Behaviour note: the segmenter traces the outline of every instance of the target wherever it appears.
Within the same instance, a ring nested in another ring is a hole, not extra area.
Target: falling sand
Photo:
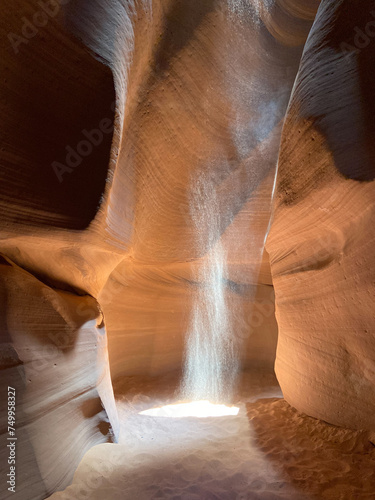
[[[196,280],[199,286],[192,305],[190,328],[187,334],[185,350],[184,375],[182,383],[182,398],[186,400],[197,401],[208,399],[212,402],[222,403],[231,399],[239,368],[239,356],[236,348],[237,340],[231,328],[231,311],[227,304],[226,291],[226,255],[225,250],[220,239],[221,233],[223,211],[216,190],[216,185],[208,175],[203,175],[193,182],[190,208],[198,252],[206,257],[198,269]]]

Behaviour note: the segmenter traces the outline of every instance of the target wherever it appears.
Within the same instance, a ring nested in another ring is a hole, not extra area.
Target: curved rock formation
[[[117,414],[113,399],[113,391],[109,373],[106,339],[102,315],[96,301],[90,296],[81,296],[48,287],[33,276],[5,259],[1,262],[0,294],[3,306],[1,364],[3,375],[2,400],[6,402],[8,386],[14,388],[17,404],[15,425],[16,449],[17,479],[17,498],[37,498],[65,485],[71,479],[71,468],[78,464],[84,453],[92,446],[111,439],[111,434],[116,431],[117,427]],[[1,458],[3,467],[7,460],[3,449]]]
[[[363,2],[358,10],[348,1],[326,1],[321,6],[306,44],[293,95],[286,118],[281,143],[277,191],[273,224],[267,244],[276,296],[276,313],[279,329],[279,336],[276,361],[276,372],[286,400],[301,411],[334,424],[356,429],[375,429],[375,355],[373,303],[375,270],[373,254],[374,238],[372,223],[375,208],[373,135],[374,117],[368,96],[375,83],[374,73],[375,43],[371,38],[375,33],[375,20],[372,2]]]
[[[83,455],[91,446],[111,440],[117,431],[117,418],[109,370],[107,343],[101,309],[93,296],[100,289],[117,258],[102,239],[87,228],[95,217],[105,188],[112,137],[114,89],[111,71],[95,59],[82,44],[66,30],[60,8],[52,2],[31,2],[15,1],[1,9],[1,124],[0,251],[3,256],[0,267],[1,327],[0,367],[2,372],[1,436],[9,437],[6,420],[7,385],[16,391],[16,435],[17,483],[16,494],[2,491],[9,486],[2,481],[1,497],[42,498],[67,484]],[[2,473],[7,463],[7,449],[4,442],[0,454]],[[91,135],[101,128],[101,135]]]
[[[16,1],[3,14],[2,81],[2,174],[1,194],[2,228],[0,250],[10,264],[3,294],[7,298],[21,269],[30,273],[21,277],[23,293],[40,290],[25,301],[25,337],[21,338],[13,319],[15,306],[5,301],[4,366],[12,377],[14,364],[22,364],[25,380],[19,379],[19,413],[34,396],[36,409],[20,420],[19,429],[29,433],[31,445],[23,460],[38,467],[46,492],[65,486],[86,448],[106,438],[97,432],[107,417],[99,410],[98,396],[116,429],[112,390],[100,391],[109,376],[105,342],[94,350],[103,331],[101,308],[108,334],[112,375],[155,374],[181,368],[188,318],[195,289],[201,286],[194,271],[206,252],[196,246],[188,206],[192,182],[203,172],[210,175],[223,208],[219,223],[229,262],[227,281],[233,306],[239,313],[234,326],[238,337],[248,339],[243,361],[272,367],[277,341],[270,273],[266,258],[259,274],[261,250],[268,223],[272,186],[282,119],[313,12],[281,2],[269,10],[255,3],[200,1],[137,3],[114,0],[64,2],[62,9],[54,2]],[[46,359],[45,348],[51,345],[49,323],[55,324],[59,334],[70,330],[73,336],[67,355],[56,346],[59,363]],[[54,450],[64,458],[53,471],[46,459],[44,440],[37,444],[33,438],[43,432],[47,441],[66,434]],[[77,388],[69,383],[75,363],[81,364],[80,343],[90,345]],[[56,416],[65,407],[70,414],[69,429]],[[33,370],[34,361],[28,357],[29,350],[45,366],[41,372]],[[79,446],[71,448],[71,439],[79,434]],[[248,252],[247,238],[255,251]],[[92,50],[93,58],[83,45]]]

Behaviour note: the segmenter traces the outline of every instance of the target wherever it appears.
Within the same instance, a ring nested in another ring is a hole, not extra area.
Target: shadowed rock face
[[[15,494],[6,491],[8,484],[2,483],[0,497],[42,498],[67,484],[83,455],[91,446],[112,440],[117,431],[117,418],[109,369],[106,331],[101,310],[90,289],[95,282],[98,269],[90,276],[84,253],[100,260],[87,228],[96,216],[105,189],[111,145],[115,95],[112,74],[109,68],[93,58],[85,46],[65,29],[61,13],[44,14],[39,2],[15,2],[2,6],[0,20],[1,27],[0,154],[0,253],[7,257],[0,260],[0,365],[2,381],[1,398],[4,403],[1,410],[2,439],[7,437],[6,414],[7,386],[14,387],[16,394],[16,430],[17,486]],[[87,136],[107,118],[109,122],[101,138],[97,133],[91,154],[87,154]],[[8,458],[7,449],[3,441],[0,459],[3,471]]]
[[[7,387],[15,388],[17,405],[15,427],[18,472],[16,498],[37,498],[65,485],[72,466],[78,464],[84,453],[93,445],[109,441],[117,430],[117,416],[113,401],[113,392],[108,367],[106,338],[99,306],[91,296],[79,296],[50,288],[25,271],[4,260],[1,266],[0,293],[2,299],[4,319],[2,326],[1,362],[3,386],[1,392],[3,399],[7,401]],[[6,463],[6,452],[0,457]]]
[[[194,0],[172,1],[78,0],[46,12],[44,26],[36,26],[43,10],[39,2],[16,0],[2,11],[0,103],[1,111],[0,185],[2,274],[1,365],[8,380],[17,377],[25,467],[35,471],[35,499],[68,484],[84,450],[116,433],[117,421],[110,379],[125,375],[155,375],[182,368],[185,338],[193,301],[203,284],[197,272],[213,245],[221,243],[228,257],[225,286],[233,314],[233,330],[242,343],[242,364],[273,369],[277,337],[273,292],[274,284],[279,337],[275,367],[286,399],[298,409],[332,423],[359,428],[374,428],[374,338],[370,303],[374,292],[371,226],[374,194],[372,79],[375,41],[372,34],[357,42],[357,27],[363,31],[371,20],[371,1],[356,9],[347,1],[324,1],[305,45],[319,2],[308,0]],[[211,180],[219,205],[217,242],[199,246],[189,208],[195,181],[203,175]],[[268,228],[276,162],[279,155],[274,217],[267,245],[272,267],[262,249]],[[46,440],[51,439],[57,456],[64,456],[54,468],[48,460]],[[51,341],[50,332],[71,340],[61,349]],[[30,352],[44,368],[36,371]],[[45,349],[56,352],[56,366]],[[36,406],[26,415],[32,397]],[[22,487],[32,487],[25,476]],[[44,431],[45,441],[36,439]]]

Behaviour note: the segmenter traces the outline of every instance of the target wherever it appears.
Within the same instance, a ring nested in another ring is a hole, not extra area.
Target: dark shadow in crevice
[[[332,4],[326,4],[320,13],[321,22],[316,28],[319,32],[312,33],[311,40],[312,46],[305,52],[301,71],[300,84],[307,78],[311,79],[304,89],[305,96],[301,103],[302,117],[312,120],[314,127],[324,136],[333,155],[336,168],[347,178],[360,181],[371,181],[375,179],[375,102],[373,95],[375,84],[375,3],[371,0],[364,0],[359,7],[349,0],[345,0]],[[325,35],[320,38],[321,32]]]
[[[2,79],[0,109],[2,116],[0,127],[0,140],[2,147],[0,151],[1,176],[0,191],[1,224],[29,227],[48,227],[80,230],[86,228],[95,217],[104,191],[108,172],[114,115],[112,103],[116,100],[112,72],[91,55],[81,42],[66,33],[57,20],[51,18],[46,26],[39,29],[37,34],[19,48],[19,52],[16,56],[10,44],[2,51],[1,64]],[[13,13],[11,8],[7,13],[10,29],[17,30],[19,18],[29,11]],[[99,130],[104,118],[106,122],[106,132],[93,132]]]

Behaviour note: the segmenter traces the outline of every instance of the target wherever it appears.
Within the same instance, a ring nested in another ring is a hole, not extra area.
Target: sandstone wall
[[[276,296],[276,314],[279,330],[276,364],[276,372],[286,400],[300,411],[335,424],[357,429],[375,429],[375,368],[374,315],[373,311],[375,266],[373,221],[375,208],[374,126],[373,99],[369,98],[375,83],[374,65],[375,55],[373,2],[363,2],[360,9],[348,1],[324,1],[321,6],[306,44],[291,103],[286,118],[282,136],[274,220],[267,244]]]

